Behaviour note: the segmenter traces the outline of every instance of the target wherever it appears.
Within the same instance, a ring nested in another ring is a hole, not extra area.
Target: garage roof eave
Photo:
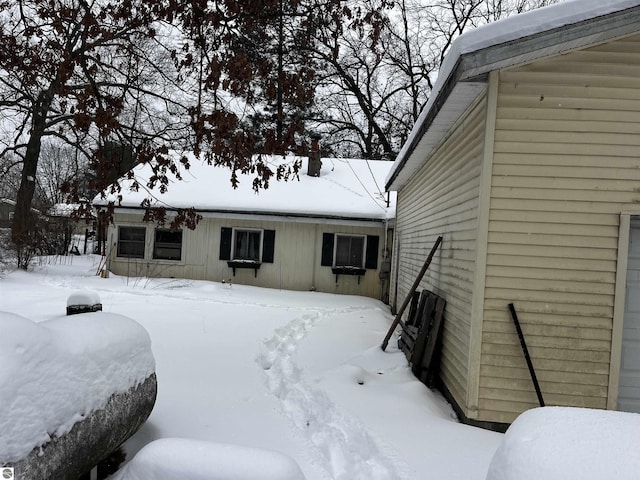
[[[556,55],[640,32],[640,4],[606,14],[545,30],[526,36],[519,36],[503,42],[465,51],[465,42],[459,42],[466,34],[458,38],[452,47],[453,58],[445,59],[440,74],[447,77],[438,80],[434,88],[435,100],[427,104],[427,109],[417,121],[408,140],[399,154],[386,182],[386,190],[397,191],[403,187],[442,140],[483,89],[490,72],[531,62],[549,56]],[[485,33],[493,25],[487,25]]]
[[[404,149],[408,152],[403,159],[402,163],[391,175],[386,184],[386,191],[398,191],[413,176],[427,158],[440,143],[462,115],[486,89],[486,79],[482,79],[472,82],[463,82],[455,84],[453,90],[442,107],[439,111],[434,111],[434,118],[430,122],[428,118],[421,124],[423,128],[414,136],[414,142]]]

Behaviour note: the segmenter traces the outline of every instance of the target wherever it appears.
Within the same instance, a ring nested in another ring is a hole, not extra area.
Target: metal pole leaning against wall
[[[442,236],[439,236],[417,277],[408,293],[389,330],[381,346],[382,350],[385,351],[389,341],[398,324],[403,325],[401,318],[408,305],[409,305],[413,296],[432,261],[434,255],[442,241]]]

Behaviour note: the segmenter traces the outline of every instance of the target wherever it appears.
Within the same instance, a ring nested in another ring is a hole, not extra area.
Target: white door
[[[618,410],[640,413],[640,219],[633,218],[631,223],[629,253],[627,274],[625,311],[623,327],[622,352],[620,378],[618,396]]]

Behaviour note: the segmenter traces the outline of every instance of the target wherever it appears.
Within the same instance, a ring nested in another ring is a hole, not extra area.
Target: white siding
[[[441,375],[448,388],[460,406],[465,408],[468,377],[471,305],[476,253],[476,235],[478,212],[478,202],[486,109],[486,100],[483,98],[473,105],[462,121],[453,128],[451,133],[414,177],[398,194],[398,208],[394,256],[401,255],[392,262],[398,269],[392,282],[398,281],[397,305],[402,303],[438,236],[443,235],[443,242],[421,285],[443,296],[447,301],[444,326],[442,367]]]
[[[536,397],[506,305],[515,303],[546,403],[603,408],[607,407],[620,212],[640,201],[640,37],[632,37],[500,73],[493,165],[492,195],[490,212],[480,389],[480,420],[509,422],[526,409],[537,405]]]
[[[368,227],[360,226],[322,224],[284,221],[206,218],[201,220],[196,229],[192,231],[185,229],[183,235],[183,253],[181,262],[150,260],[153,237],[153,226],[149,225],[147,229],[147,254],[145,260],[117,258],[115,246],[117,232],[113,225],[109,230],[109,242],[112,247],[110,257],[110,269],[118,275],[203,279],[217,281],[230,281],[240,284],[291,290],[315,290],[331,293],[362,295],[380,299],[382,295],[379,273],[384,245],[384,226],[381,222]],[[360,235],[379,235],[378,270],[369,270],[361,277],[345,275],[334,276],[330,267],[321,266],[322,237],[324,232]],[[262,263],[256,275],[253,269],[236,269],[235,277],[226,260],[219,260],[221,231],[222,227],[275,230],[274,263]],[[141,225],[142,215],[116,214],[114,220],[117,225]]]

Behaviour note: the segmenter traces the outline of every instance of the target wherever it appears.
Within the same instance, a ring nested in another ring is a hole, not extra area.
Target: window
[[[339,267],[349,267],[362,268],[364,264],[364,256],[365,236],[336,235],[335,248],[335,257],[334,266]]]
[[[181,260],[182,236],[182,230],[174,231],[163,229],[156,229],[155,234],[153,254],[153,259],[176,260]]]
[[[120,226],[118,229],[118,237],[117,254],[119,257],[136,258],[144,258],[145,254],[145,245],[146,227],[130,227]]]
[[[322,249],[321,256],[321,266],[333,267],[334,273],[341,273],[355,275],[362,275],[368,269],[378,269],[379,245],[379,236],[375,235],[351,235],[345,234],[323,233]]]
[[[242,230],[236,229],[234,232],[234,237],[233,260],[248,260],[258,262],[260,261],[260,252],[262,231],[258,230]]]
[[[245,262],[256,264],[261,263],[274,263],[275,239],[275,230],[245,229],[238,228],[222,227],[220,239],[220,260],[225,260],[236,263]]]

